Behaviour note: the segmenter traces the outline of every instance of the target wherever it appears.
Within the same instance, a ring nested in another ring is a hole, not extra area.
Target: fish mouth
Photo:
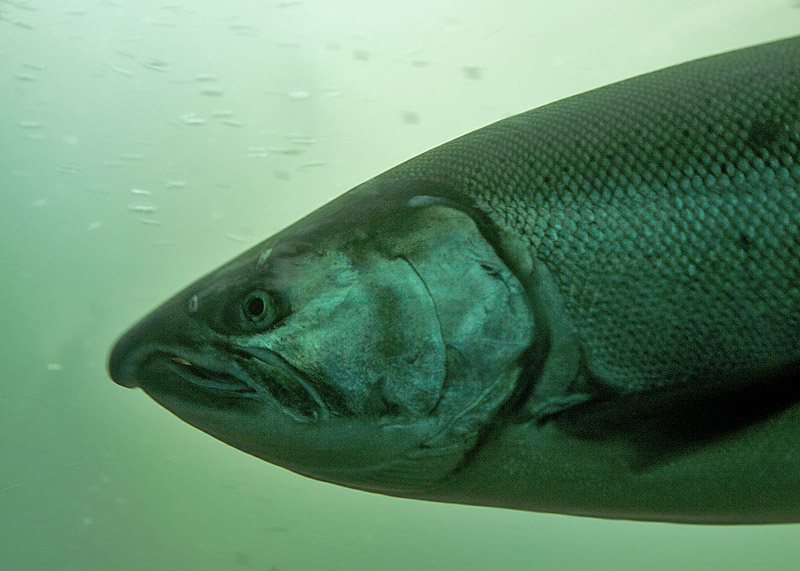
[[[224,391],[239,394],[243,396],[255,396],[258,392],[252,380],[246,372],[239,367],[229,367],[227,371],[221,371],[217,368],[211,368],[200,364],[199,360],[194,358],[190,360],[178,354],[162,353],[153,356],[165,367],[183,380],[201,389],[215,391]]]
[[[117,383],[127,387],[139,387],[156,400],[161,395],[196,404],[212,405],[218,408],[242,406],[247,402],[270,403],[299,421],[326,420],[330,415],[329,408],[312,382],[279,355],[265,348],[234,346],[221,353],[212,350],[196,351],[163,347],[138,350],[124,366],[116,365],[110,368],[116,371],[124,370],[125,374],[113,377]]]
[[[174,403],[183,401],[185,405],[209,406],[219,409],[226,407],[240,408],[248,403],[275,408],[301,422],[327,419],[331,414],[344,415],[351,414],[345,397],[333,387],[304,373],[280,355],[266,347],[226,343],[192,343],[183,332],[180,336],[168,329],[154,327],[154,318],[150,317],[136,326],[117,341],[109,355],[108,366],[109,376],[119,385],[129,388],[140,388],[157,401],[162,397]]]
[[[216,409],[234,408],[239,409],[265,400],[258,385],[246,370],[233,361],[216,358],[212,355],[185,351],[176,351],[173,347],[142,352],[128,365],[129,375],[124,381],[124,386],[140,388],[159,403],[166,397],[172,402],[181,402],[186,406],[209,407]]]

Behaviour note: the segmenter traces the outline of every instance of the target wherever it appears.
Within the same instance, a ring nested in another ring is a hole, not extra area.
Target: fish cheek
[[[445,377],[445,350],[433,302],[424,285],[410,266],[401,259],[388,260],[376,258],[356,270],[355,278],[338,283],[330,283],[312,299],[303,301],[299,310],[277,330],[271,345],[273,349],[317,381],[335,386],[347,399],[350,410],[357,415],[422,416],[431,411],[439,401]]]

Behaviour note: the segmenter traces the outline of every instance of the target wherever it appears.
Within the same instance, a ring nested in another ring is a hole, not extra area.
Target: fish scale
[[[800,277],[800,154],[800,37],[695,61],[607,86],[506,119],[421,155],[390,172],[398,179],[414,178],[439,185],[463,199],[465,192],[496,224],[529,243],[536,259],[549,269],[563,298],[565,309],[577,330],[589,368],[596,381],[618,391],[636,391],[717,377],[736,371],[754,369],[800,356],[800,289],[794,285]]]

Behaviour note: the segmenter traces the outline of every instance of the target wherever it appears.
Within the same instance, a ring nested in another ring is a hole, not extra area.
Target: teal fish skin
[[[420,155],[360,185],[180,292],[128,332],[112,350],[108,370],[117,384],[141,389],[187,422],[244,451],[307,476],[380,493],[420,499],[602,517],[701,523],[774,523],[800,520],[800,36],[675,66],[565,99],[487,126]]]
[[[678,65],[572,97],[488,126],[412,160],[394,173],[398,180],[417,178],[463,192],[493,223],[524,241],[553,278],[584,352],[586,370],[567,390],[607,395],[607,413],[600,422],[587,423],[591,407],[580,405],[557,421],[535,428],[533,424],[511,424],[477,455],[471,470],[437,493],[468,502],[609,517],[701,523],[752,523],[800,521],[800,416],[796,407],[800,334],[800,36]],[[544,389],[544,399],[562,392],[563,385]],[[727,424],[731,415],[746,419],[734,427]],[[586,440],[565,439],[575,428]],[[552,458],[569,458],[565,465]]]
[[[800,39],[794,38],[671,67],[572,97],[499,122],[419,156],[391,173],[399,181],[417,180],[449,191],[453,201],[466,201],[528,245],[536,261],[547,266],[585,350],[591,379],[616,392],[633,392],[781,363],[800,355]]]

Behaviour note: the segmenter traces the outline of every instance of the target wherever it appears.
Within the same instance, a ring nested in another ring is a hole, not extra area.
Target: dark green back
[[[417,157],[386,174],[407,184],[411,179],[481,209],[497,224],[528,241],[536,259],[547,266],[563,297],[564,306],[580,337],[592,376],[608,388],[631,391],[708,379],[788,361],[800,354],[800,37],[691,62],[631,79],[535,109],[488,126]]]

